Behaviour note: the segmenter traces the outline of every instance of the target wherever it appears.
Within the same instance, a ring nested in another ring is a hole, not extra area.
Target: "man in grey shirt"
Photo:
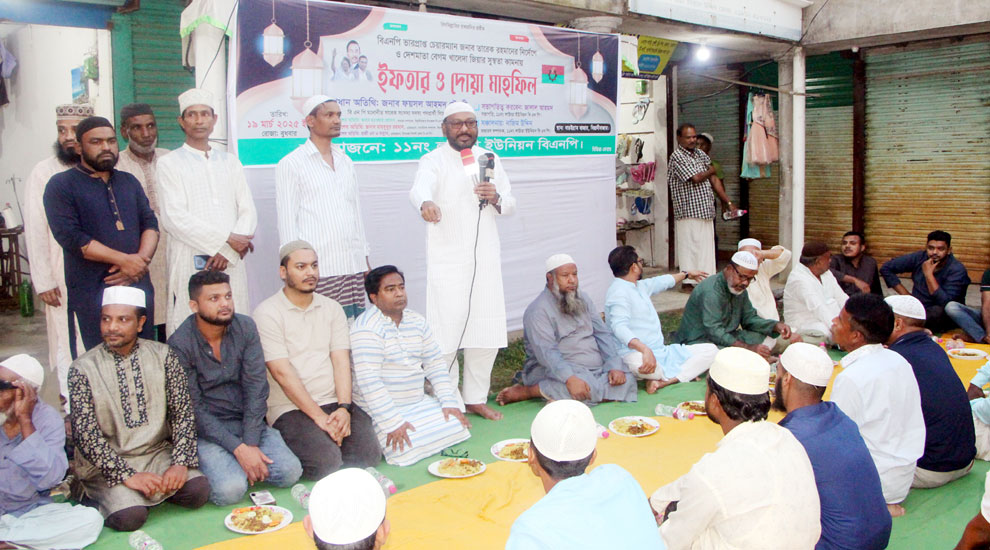
[[[866,239],[864,233],[857,231],[848,231],[842,236],[841,253],[832,255],[829,266],[831,272],[845,293],[850,296],[862,293],[870,293],[882,296],[882,292],[878,270],[878,265],[875,259],[866,253]]]

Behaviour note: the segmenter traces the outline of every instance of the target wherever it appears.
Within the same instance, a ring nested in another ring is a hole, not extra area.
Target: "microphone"
[[[477,182],[475,171],[476,162],[471,148],[467,148],[460,151],[460,154],[464,171],[466,175],[476,183]]]
[[[479,172],[479,176],[478,178],[480,182],[488,183],[491,182],[494,176],[495,158],[493,154],[489,153],[485,153],[478,158]],[[488,203],[488,201],[482,198],[479,203],[479,208],[484,208]]]

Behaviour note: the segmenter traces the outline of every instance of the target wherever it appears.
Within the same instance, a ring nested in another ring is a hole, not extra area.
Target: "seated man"
[[[990,472],[987,472],[984,484],[984,490],[980,510],[967,525],[962,536],[954,550],[983,550],[990,547]]]
[[[528,463],[533,474],[540,479],[546,495],[517,518],[512,526],[505,550],[566,550],[579,548],[664,549],[654,518],[639,483],[623,468],[614,464],[606,464],[584,473],[595,459],[598,436],[595,420],[589,408],[581,402],[565,399],[547,404],[536,416],[532,424]]]
[[[864,550],[881,550],[887,547],[892,526],[891,517],[886,507],[877,470],[856,424],[833,403],[821,399],[832,376],[834,365],[828,354],[817,346],[806,343],[794,343],[783,352],[777,365],[774,409],[788,413],[779,423],[793,434],[805,449],[812,464],[821,507],[821,537],[816,547],[822,550],[836,548],[854,548]]]
[[[983,272],[980,284],[981,308],[974,308],[967,306],[961,301],[954,301],[947,304],[944,312],[962,329],[970,341],[977,343],[990,344],[990,268]]]
[[[990,399],[985,396],[983,388],[990,380],[990,359],[976,372],[967,389],[967,396],[970,400],[975,434],[976,458],[986,461],[990,461]]]
[[[920,300],[926,310],[926,327],[935,332],[941,332],[955,327],[955,323],[945,313],[945,306],[952,301],[965,302],[965,296],[970,280],[965,266],[953,256],[951,246],[951,235],[945,231],[937,230],[928,234],[926,249],[891,259],[881,266],[880,271],[888,287],[903,295],[909,294]],[[899,277],[900,273],[910,273],[913,284],[911,292],[907,291]]]
[[[831,255],[829,266],[831,272],[845,293],[850,296],[861,293],[870,293],[882,295],[877,263],[875,259],[866,253],[866,239],[864,233],[857,231],[848,231],[843,235],[841,245],[841,254]]]
[[[148,516],[148,508],[167,501],[189,508],[198,508],[207,502],[210,490],[207,478],[198,469],[195,420],[186,376],[174,352],[166,344],[137,338],[146,320],[146,298],[143,291],[133,287],[113,286],[104,289],[100,327],[104,343],[88,351],[71,364],[69,374],[71,418],[75,448],[73,470],[81,484],[85,502],[92,502],[104,514],[106,526],[119,531],[132,531],[142,527]]]
[[[56,410],[38,399],[37,392],[44,380],[44,367],[31,356],[19,354],[0,362],[0,411],[5,419],[0,435],[0,513],[0,548],[26,548],[73,549],[82,548],[96,541],[102,529],[104,519],[97,510],[88,506],[54,503],[48,492],[64,479],[67,468],[64,421]]]
[[[222,271],[204,270],[191,275],[188,285],[189,305],[192,312],[167,341],[187,374],[196,419],[200,467],[209,480],[211,488],[210,498],[218,507],[235,504],[245,497],[249,484],[266,481],[280,487],[289,487],[298,480],[302,472],[299,461],[286,445],[278,431],[265,425],[265,413],[267,409],[268,385],[260,340],[253,319],[235,312],[228,275]]]
[[[311,245],[303,241],[293,241],[280,248],[280,276],[285,283],[284,288],[260,304],[254,313],[269,372],[268,422],[280,433],[303,466],[303,477],[316,480],[324,478],[344,465],[364,467],[377,465],[382,456],[369,415],[353,404],[349,329],[345,312],[338,302],[315,292],[319,279],[318,258]]]
[[[688,277],[700,282],[707,274],[697,271],[658,276],[643,280],[643,266],[633,246],[621,246],[613,250],[608,257],[609,264],[615,277],[606,294],[605,309],[605,321],[621,344],[619,352],[626,367],[638,379],[647,380],[646,390],[650,395],[665,386],[682,381],[690,381],[707,370],[718,349],[712,344],[697,344],[686,346],[678,344],[665,345],[658,314],[650,296],[671,288]]]
[[[739,251],[733,255],[730,263],[719,273],[706,279],[699,284],[688,300],[676,338],[677,342],[683,344],[712,343],[721,348],[733,346],[751,350],[768,359],[777,341],[772,335],[775,331],[784,339],[791,339],[791,329],[785,323],[760,317],[752,305],[746,293],[747,288],[757,275],[759,267],[758,261],[751,252]]]
[[[309,498],[308,514],[303,519],[304,529],[314,541],[317,550],[379,550],[386,542],[390,528],[386,515],[386,498],[377,480],[366,471],[355,468],[345,468],[328,475],[315,484]]]
[[[831,327],[832,341],[849,353],[840,361],[844,370],[837,375],[830,398],[857,425],[877,468],[888,509],[893,517],[904,515],[904,509],[900,504],[906,497],[913,481],[917,461],[923,454],[925,442],[925,427],[918,384],[908,362],[899,354],[882,346],[888,341],[894,325],[893,312],[880,296],[872,294],[860,294],[849,298]]]
[[[831,321],[839,314],[848,297],[838,284],[829,269],[829,264],[831,255],[826,244],[819,242],[812,242],[804,245],[799,263],[794,266],[785,285],[783,305],[785,319],[793,331],[800,335],[804,342],[815,344],[830,342],[829,338]]]
[[[821,532],[819,499],[812,466],[804,449],[791,432],[774,423],[765,421],[771,405],[767,384],[770,365],[759,355],[746,349],[728,348],[719,351],[709,372],[705,402],[708,419],[719,425],[724,435],[716,450],[705,455],[681,478],[660,488],[652,495],[650,502],[661,523],[660,533],[669,550],[696,548],[759,548],[764,550],[812,548],[819,539]]]
[[[354,321],[350,334],[354,374],[354,402],[371,416],[378,441],[389,464],[404,466],[410,465],[469,438],[471,425],[460,409],[456,388],[451,380],[439,346],[423,316],[406,308],[407,302],[403,275],[395,266],[387,265],[372,269],[365,278],[365,287],[372,305]],[[436,397],[425,394],[424,380],[430,380]]]
[[[549,400],[572,399],[593,405],[603,401],[637,401],[637,380],[629,375],[617,353],[618,344],[610,330],[601,319],[590,297],[579,291],[577,266],[572,258],[564,253],[549,257],[546,263],[546,287],[526,309],[523,320],[526,356],[522,373],[522,383],[503,389],[495,399],[500,405],[542,397]]]
[[[920,392],[921,406],[925,427],[925,443],[923,456],[917,461],[912,488],[930,488],[942,486],[967,474],[973,466],[976,451],[974,427],[971,417],[972,413],[966,393],[943,348],[935,343],[924,329],[925,309],[914,296],[893,295],[884,299],[895,315],[894,327],[887,343],[888,347],[905,358],[912,367]]]
[[[752,238],[747,238],[739,241],[737,250],[749,252],[757,258],[759,267],[756,276],[746,291],[751,303],[760,317],[780,321],[780,316],[770,280],[775,276],[785,270],[791,259],[792,253],[781,245],[777,245],[768,250],[762,250],[762,244],[759,240]]]

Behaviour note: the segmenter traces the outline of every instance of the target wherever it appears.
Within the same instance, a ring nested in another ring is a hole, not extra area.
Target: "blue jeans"
[[[219,506],[226,506],[236,504],[244,498],[248,488],[248,480],[246,474],[233,454],[215,443],[198,438],[198,453],[201,471],[205,474],[210,484],[210,501]],[[297,482],[302,473],[302,466],[297,458],[288,447],[277,430],[266,426],[262,433],[259,449],[274,462],[267,465],[268,475],[266,482],[281,487],[288,487]]]
[[[945,307],[945,313],[974,340],[981,343],[987,334],[984,329],[982,315],[980,309],[970,307],[958,302],[950,302]]]

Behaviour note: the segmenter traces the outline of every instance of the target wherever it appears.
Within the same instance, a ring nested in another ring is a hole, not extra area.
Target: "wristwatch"
[[[345,410],[350,414],[352,412],[353,404],[351,403],[338,403],[338,407]]]
[[[498,206],[500,206],[501,199],[501,195],[497,193],[494,201],[492,204],[497,207]]]

